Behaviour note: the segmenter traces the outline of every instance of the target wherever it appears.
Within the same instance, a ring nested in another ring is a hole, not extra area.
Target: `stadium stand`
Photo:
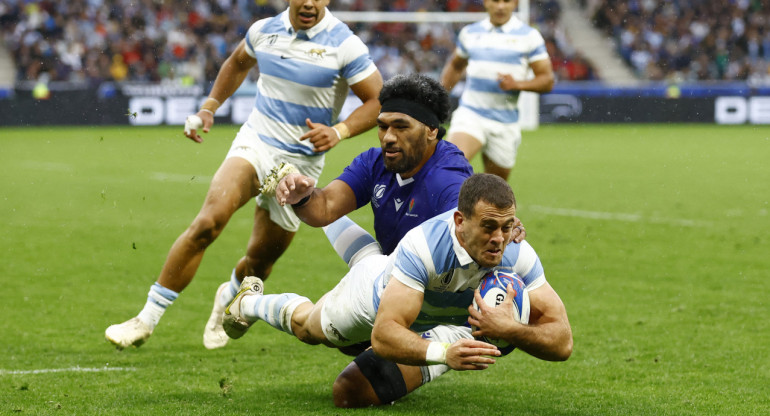
[[[141,81],[190,84],[212,82],[223,60],[241,39],[252,22],[260,18],[274,15],[286,6],[282,0],[170,0],[159,2],[152,0],[99,0],[41,1],[3,0],[0,4],[0,34],[15,63],[14,80],[31,83],[42,77],[51,81],[65,81],[96,86],[105,81]],[[420,72],[437,75],[454,47],[455,35],[463,24],[351,23],[352,28],[368,43],[373,57],[387,79],[397,73]],[[531,19],[545,36],[558,78],[562,80],[588,80],[596,78],[594,68],[569,42],[559,24],[561,8],[556,0],[531,0]],[[453,12],[484,11],[481,0],[403,1],[332,0],[329,9],[349,11],[428,11]]]
[[[593,18],[594,24],[615,40],[617,51],[639,78],[646,80],[676,82],[710,81],[714,80],[747,81],[752,84],[770,84],[770,0],[741,0],[721,1],[699,0],[675,0],[669,1],[647,0],[622,1],[618,0],[582,0],[583,5]]]

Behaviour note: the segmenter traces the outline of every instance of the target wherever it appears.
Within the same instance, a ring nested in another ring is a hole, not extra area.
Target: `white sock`
[[[307,298],[293,293],[285,293],[283,294],[274,294],[266,295],[246,296],[242,299],[240,308],[242,316],[252,322],[260,319],[277,329],[293,335],[291,327],[291,316],[299,304],[311,301]]]
[[[162,286],[156,282],[151,286],[145,306],[137,316],[142,322],[149,326],[152,331],[155,328],[168,307],[176,300],[179,295],[180,294]]]
[[[238,280],[236,276],[235,269],[233,269],[230,280],[230,284],[220,293],[219,300],[219,304],[225,308],[234,298],[238,292],[240,287],[241,281]]]

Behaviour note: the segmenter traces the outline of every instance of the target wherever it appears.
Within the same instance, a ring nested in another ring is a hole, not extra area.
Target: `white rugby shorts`
[[[324,155],[310,156],[287,152],[264,143],[258,136],[257,131],[246,123],[241,128],[233,141],[226,158],[239,157],[250,162],[255,169],[261,184],[270,171],[282,162],[288,162],[295,166],[302,174],[313,178],[317,181],[322,171],[324,163]],[[256,198],[257,205],[269,211],[270,219],[286,231],[295,232],[299,229],[300,221],[289,204],[281,207],[275,197],[267,197],[260,194]]]
[[[485,118],[465,107],[459,107],[452,113],[451,124],[446,137],[450,137],[453,133],[464,133],[473,137],[482,144],[482,153],[494,163],[500,167],[509,169],[514,166],[518,147],[521,142],[521,129],[519,123],[503,123]]]
[[[322,329],[327,339],[336,346],[346,346],[356,344],[370,339],[376,313],[373,302],[374,288],[374,282],[385,270],[389,258],[384,255],[370,255],[357,262],[335,287],[327,293],[321,311],[321,321]]]

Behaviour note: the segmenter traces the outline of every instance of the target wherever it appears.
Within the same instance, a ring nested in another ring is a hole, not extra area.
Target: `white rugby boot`
[[[252,276],[248,276],[241,282],[240,289],[233,300],[225,309],[223,321],[223,328],[228,337],[235,339],[242,337],[253,323],[248,321],[243,315],[241,309],[241,302],[244,297],[263,294],[263,282],[260,278]]]
[[[223,321],[225,306],[221,306],[219,299],[222,292],[228,288],[230,281],[221,284],[216,292],[213,309],[204,329],[203,340],[203,345],[210,350],[221,348],[227,345],[230,339],[225,332],[223,326]]]
[[[138,347],[144,343],[149,338],[152,333],[152,329],[137,317],[133,318],[120,324],[115,324],[108,327],[105,332],[105,338],[119,349],[123,349],[131,346]]]

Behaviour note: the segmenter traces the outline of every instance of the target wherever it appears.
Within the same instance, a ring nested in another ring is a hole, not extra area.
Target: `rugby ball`
[[[513,314],[512,318],[521,323],[528,324],[530,308],[529,297],[522,279],[515,273],[502,270],[493,270],[485,275],[480,281],[479,290],[481,297],[487,305],[496,307],[502,303],[506,298],[507,294],[507,285],[512,284],[514,292],[513,305]],[[483,336],[476,339],[496,345],[503,355],[507,355],[516,348],[504,340],[492,339]],[[474,296],[473,306],[477,311],[479,309]],[[474,331],[478,328],[471,326]]]

